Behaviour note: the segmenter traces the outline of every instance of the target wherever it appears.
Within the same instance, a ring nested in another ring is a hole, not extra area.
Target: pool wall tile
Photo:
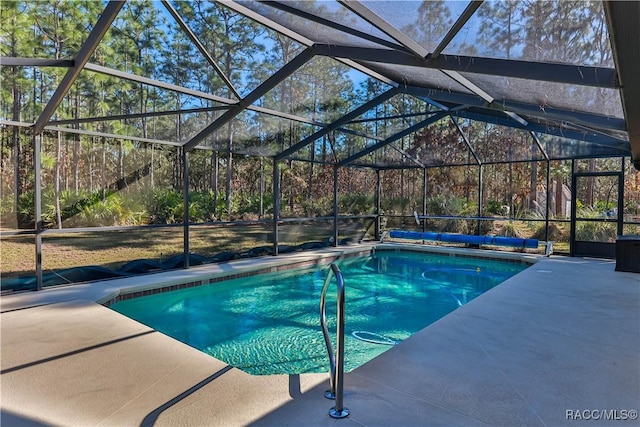
[[[398,252],[433,253],[455,257],[468,257],[522,264],[533,264],[537,262],[537,258],[528,254],[509,253],[505,256],[496,256],[484,250],[473,251],[461,249],[456,251],[451,248],[447,248],[419,245],[386,243],[354,251],[328,255],[320,254],[315,259],[299,261],[251,270],[216,276],[190,282],[155,287],[155,288],[127,292],[125,289],[118,295],[101,303],[107,307],[118,302],[149,295],[189,288],[240,278],[244,278],[262,274],[289,270],[299,268],[304,268],[329,264],[337,260],[369,255],[376,252]]]
[[[246,271],[220,276],[212,277],[208,279],[159,287],[145,290],[122,293],[101,304],[107,307],[118,302],[140,297],[199,286],[216,283],[223,281],[254,276],[272,272],[286,271],[298,268],[312,267],[318,265],[322,265],[330,263],[340,259],[350,258],[356,256],[364,256],[370,254],[372,250],[368,249],[352,253],[332,255],[316,259],[296,262],[258,269],[250,271]]]

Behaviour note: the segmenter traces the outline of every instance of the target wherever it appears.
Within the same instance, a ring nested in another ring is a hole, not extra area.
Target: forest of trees
[[[66,130],[45,130],[42,142],[42,215],[46,227],[55,228],[183,222],[182,144],[223,113],[228,104],[249,93],[303,50],[304,46],[214,2],[198,0],[170,2],[219,68],[213,67],[159,1],[127,1],[90,60],[91,70],[83,70],[52,118],[51,126]],[[315,57],[261,98],[253,105],[304,118],[305,122],[276,117],[258,109],[244,111],[189,153],[190,220],[194,222],[266,218],[273,214],[273,155],[320,129],[315,123],[328,123],[387,90],[387,86],[327,57]],[[515,163],[484,166],[483,215],[499,215],[505,205],[522,217],[538,216],[537,197],[544,188],[547,162],[529,133],[501,126],[447,117],[362,159],[357,163],[395,166],[382,172],[383,210],[390,214],[406,214],[422,209],[422,168],[403,170],[397,166],[428,166],[428,208],[435,214],[475,215],[477,208],[477,156],[485,163],[511,161]],[[611,67],[613,63],[600,2],[565,1],[555,2],[506,1],[489,3],[477,12],[482,25],[451,46],[455,53],[513,59],[539,60]],[[282,216],[327,216],[333,209],[333,164],[378,141],[422,120],[432,108],[422,100],[406,95],[396,95],[338,131],[332,132],[279,164]],[[53,93],[67,68],[2,66],[0,119],[8,122],[0,127],[0,188],[2,229],[33,228],[34,209],[33,140],[29,128],[9,123],[34,123]],[[34,58],[73,59],[105,6],[96,0],[6,1],[0,2],[2,25],[0,37],[1,56]],[[339,171],[340,214],[373,213],[376,176],[371,168],[353,168]],[[433,48],[455,20],[446,2],[417,2],[417,23],[402,28],[419,42]],[[604,89],[572,87],[563,90],[581,93],[587,110],[619,115],[619,101]],[[551,162],[553,181],[558,192],[570,179],[567,162]],[[169,90],[138,79],[121,79],[100,67],[189,89],[192,93]],[[348,21],[346,10],[337,10],[319,2],[307,2],[304,7]],[[533,90],[529,81],[521,83],[524,94],[538,90],[542,109],[546,104],[545,91],[553,91],[561,106],[567,99],[553,87]],[[587,191],[590,204],[603,197],[595,186]],[[628,191],[638,191],[637,178],[631,177]],[[76,130],[93,131],[96,135],[80,134]],[[595,159],[586,167],[596,169]]]

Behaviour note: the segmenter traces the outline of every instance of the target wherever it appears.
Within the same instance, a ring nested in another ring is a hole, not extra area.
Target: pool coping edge
[[[124,286],[116,288],[113,292],[95,301],[99,304],[108,307],[117,302],[150,295],[210,284],[233,279],[280,271],[328,264],[337,260],[358,256],[363,256],[380,251],[402,251],[428,253],[434,253],[443,255],[468,257],[533,265],[540,260],[540,256],[528,253],[521,253],[494,251],[482,249],[457,248],[405,243],[375,243],[373,244],[362,244],[356,247],[334,248],[307,252],[303,254],[285,254],[277,258],[260,257],[248,263],[244,260],[239,260],[216,264],[215,271],[211,271],[211,265],[194,267],[186,271],[194,273],[191,278],[180,277],[157,281],[153,284]]]

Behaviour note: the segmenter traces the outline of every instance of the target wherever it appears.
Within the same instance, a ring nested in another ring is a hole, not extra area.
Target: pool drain
[[[375,344],[395,346],[399,343],[384,336],[372,332],[364,331],[353,331],[352,336],[357,339],[362,341],[371,343]]]

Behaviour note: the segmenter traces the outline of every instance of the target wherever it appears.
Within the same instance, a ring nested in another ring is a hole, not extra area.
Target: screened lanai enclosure
[[[268,255],[379,239],[382,232],[393,229],[534,238],[554,242],[554,254],[610,256],[619,236],[640,235],[640,2],[578,1],[119,1],[1,1],[1,7],[1,205],[2,292],[7,292],[166,270],[253,256]]]

